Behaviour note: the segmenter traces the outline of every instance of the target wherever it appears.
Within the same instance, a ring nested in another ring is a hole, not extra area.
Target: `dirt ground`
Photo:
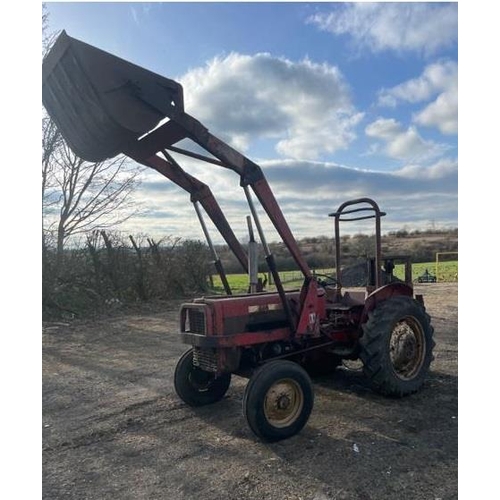
[[[309,421],[301,433],[288,440],[273,444],[264,444],[255,438],[242,415],[241,405],[246,380],[235,376],[225,399],[214,405],[193,410],[177,398],[173,386],[173,371],[178,358],[186,348],[177,338],[178,303],[173,303],[161,310],[151,310],[92,321],[78,321],[43,324],[43,499],[166,499],[241,500],[412,499],[445,500],[458,498],[458,478],[457,283],[418,285],[415,293],[423,293],[435,330],[435,357],[429,378],[419,393],[400,400],[386,398],[369,391],[359,371],[339,368],[333,376],[315,379],[315,405]]]

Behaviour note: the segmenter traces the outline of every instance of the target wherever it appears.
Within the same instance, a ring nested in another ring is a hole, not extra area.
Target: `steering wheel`
[[[317,280],[320,285],[325,287],[326,286],[336,286],[337,282],[336,278],[330,275],[323,274],[319,273],[314,273],[314,277],[318,278],[320,277],[325,279],[319,279]]]

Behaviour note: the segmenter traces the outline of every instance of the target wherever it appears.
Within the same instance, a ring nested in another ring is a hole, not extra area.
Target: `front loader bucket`
[[[63,31],[43,62],[42,77],[42,96],[43,104],[72,150],[84,160],[96,162],[110,158],[125,150],[140,137],[154,128],[161,120],[184,110],[182,86],[178,83],[149,71],[69,36]]]

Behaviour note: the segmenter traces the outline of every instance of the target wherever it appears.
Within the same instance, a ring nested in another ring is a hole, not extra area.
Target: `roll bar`
[[[335,252],[336,274],[336,286],[339,291],[342,288],[340,258],[341,260],[340,237],[340,221],[354,221],[375,218],[375,287],[378,288],[381,284],[381,217],[387,214],[381,211],[377,203],[372,199],[364,197],[347,201],[341,204],[337,211],[328,215],[335,218]],[[372,212],[368,215],[341,218],[347,214],[361,213],[359,212]],[[363,204],[370,205],[347,210],[347,207]]]

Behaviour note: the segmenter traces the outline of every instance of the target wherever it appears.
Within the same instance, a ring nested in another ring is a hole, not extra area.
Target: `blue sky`
[[[363,196],[374,197],[388,214],[383,223],[383,231],[458,226],[458,7],[456,3],[188,3],[48,3],[50,29],[65,29],[68,34],[184,84],[186,111],[204,123],[212,131],[262,166],[293,230],[298,237],[331,234],[331,221],[326,215],[347,199]],[[143,213],[129,220],[122,231],[142,231],[158,237],[170,234],[202,239],[187,195],[154,172],[143,172],[143,184],[135,195]],[[209,184],[242,240],[246,232],[244,197],[233,174],[183,160],[183,167]],[[357,232],[358,226],[345,230]]]

